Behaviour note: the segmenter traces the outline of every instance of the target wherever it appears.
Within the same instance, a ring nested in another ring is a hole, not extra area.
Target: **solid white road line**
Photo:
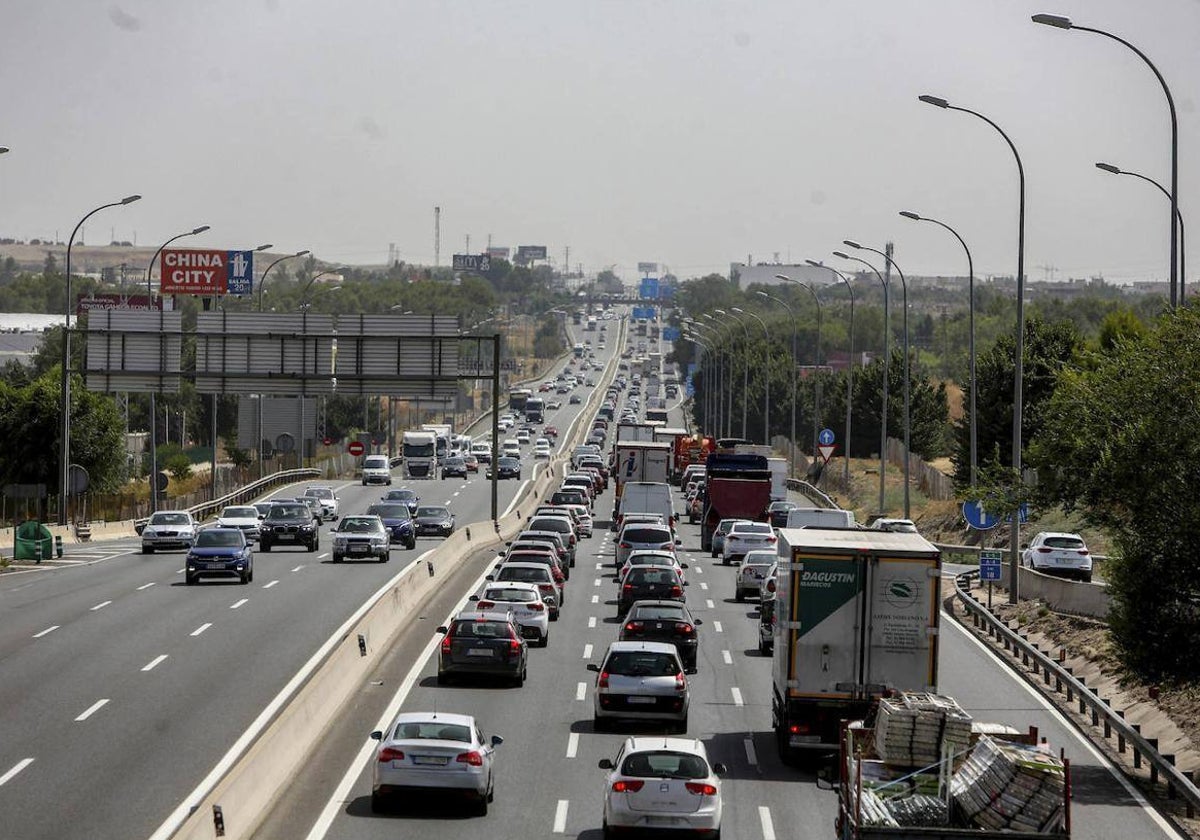
[[[108,699],[101,699],[95,703],[74,719],[78,722],[86,720],[101,708],[111,701]]]
[[[719,633],[723,632],[723,627],[721,621],[714,621],[713,626],[715,632]]]
[[[589,643],[585,645],[582,658],[585,659],[591,659],[593,652],[593,645]]]
[[[13,778],[36,759],[30,757],[20,761],[0,777],[0,786],[2,786]]]
[[[729,665],[733,664],[731,653],[729,650],[722,650],[722,657],[725,665]]]
[[[239,600],[230,606],[230,609],[237,609],[241,606],[248,602],[248,599],[244,598]]]
[[[776,836],[769,808],[765,806],[759,806],[758,810],[762,830],[763,840],[776,840]]]
[[[589,629],[594,629],[597,625],[597,619],[594,615],[588,618],[588,625]]]
[[[751,765],[758,765],[756,751],[752,738],[746,738],[744,741],[744,747],[747,760],[747,763]]]
[[[40,638],[47,635],[57,629],[59,629],[60,625],[53,625],[40,632],[33,635],[32,638]]]
[[[199,636],[212,626],[212,623],[204,623],[195,630],[191,632],[190,636],[194,637]]]
[[[710,599],[706,599],[705,603],[707,609],[714,609],[715,607],[714,601]]]
[[[507,516],[516,505],[522,494],[525,487],[531,482],[528,479],[523,481],[516,491],[512,500],[501,515],[501,518]]]
[[[594,604],[599,603],[599,595],[593,595],[590,602]]]
[[[744,706],[744,701],[740,689],[736,686],[731,688],[731,693],[734,705],[739,707]]]
[[[578,733],[573,732],[569,734],[567,750],[566,751],[566,758],[571,759],[576,758],[579,739]]]
[[[141,671],[147,672],[152,670],[168,658],[168,655],[164,654],[158,656],[152,660],[146,665],[141,668]]]
[[[146,589],[155,585],[155,582],[150,582],[136,588],[137,591],[141,591]]]
[[[586,682],[578,682],[577,685],[576,695],[575,699],[578,701],[583,701],[586,697]]]
[[[292,573],[300,571],[303,567],[303,565],[299,565],[301,566],[297,566],[292,569],[291,570]]]
[[[112,603],[113,601],[109,600],[100,603],[90,608],[90,611],[95,611],[99,610]]]
[[[279,580],[272,580],[263,586],[262,588],[267,589],[271,588],[275,586],[279,583]]]
[[[566,821],[569,804],[569,800],[558,800],[554,820],[552,832],[560,834],[565,833],[566,827]]]

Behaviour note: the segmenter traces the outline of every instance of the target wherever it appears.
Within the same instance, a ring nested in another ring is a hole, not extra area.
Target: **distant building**
[[[776,263],[759,263],[751,265],[736,262],[730,264],[730,279],[734,286],[744,291],[753,284],[768,285],[779,285],[787,282],[776,278],[776,274],[782,274],[792,279],[814,285],[828,285],[831,281],[832,275],[828,269],[814,266]]]

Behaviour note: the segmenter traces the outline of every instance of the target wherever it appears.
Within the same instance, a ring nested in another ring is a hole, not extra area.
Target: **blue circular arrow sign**
[[[823,428],[818,435],[818,443],[821,445],[831,445],[836,441],[835,433],[830,428]]]
[[[983,509],[981,501],[977,500],[963,502],[962,509],[963,515],[969,526],[974,529],[986,530],[996,527],[1000,522],[1000,517]]]

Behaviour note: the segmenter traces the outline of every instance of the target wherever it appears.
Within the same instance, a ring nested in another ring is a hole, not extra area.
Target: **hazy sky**
[[[945,231],[897,217],[902,208],[942,218],[968,239],[979,274],[1015,272],[1017,191],[1014,161],[1000,137],[976,118],[920,104],[917,95],[929,92],[986,114],[1006,129],[1023,155],[1028,182],[1027,273],[1031,278],[1102,275],[1112,280],[1165,279],[1168,260],[1168,203],[1149,184],[1096,171],[1100,159],[1169,183],[1169,118],[1159,83],[1134,54],[1106,38],[1031,24],[1030,13],[1054,12],[1128,38],[1152,56],[1172,88],[1179,113],[1181,208],[1194,227],[1190,277],[1200,277],[1200,197],[1200,2],[1196,0],[586,0],[194,0],[4,0],[0,31],[0,144],[13,150],[0,158],[0,236],[63,237],[90,208],[136,191],[144,200],[94,217],[86,236],[94,244],[115,236],[149,245],[203,223],[214,227],[196,246],[308,248],[329,262],[381,263],[393,241],[406,261],[433,262],[433,205],[442,206],[442,262],[465,245],[543,244],[591,272],[613,263],[630,280],[638,260],[660,261],[683,277],[727,269],[731,260],[824,258],[845,238],[896,243],[896,259],[909,274],[965,274],[961,250]]]

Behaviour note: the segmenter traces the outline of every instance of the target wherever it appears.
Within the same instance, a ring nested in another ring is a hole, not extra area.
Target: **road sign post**
[[[1002,579],[1002,551],[994,549],[986,549],[980,551],[980,580],[988,583],[988,610],[992,607],[993,582]]]

